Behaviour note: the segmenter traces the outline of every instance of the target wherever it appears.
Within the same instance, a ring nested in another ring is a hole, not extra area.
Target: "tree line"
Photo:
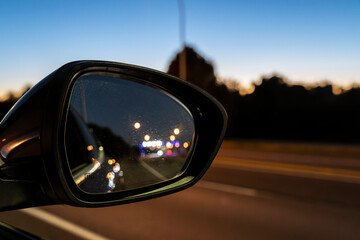
[[[268,77],[263,77],[259,83],[255,85],[254,91],[250,94],[240,95],[238,89],[231,89],[217,79],[212,64],[197,53],[193,48],[186,47],[181,51],[186,51],[187,80],[201,87],[211,94],[221,102],[227,111],[229,118],[226,136],[231,138],[250,139],[259,139],[338,142],[359,142],[360,138],[360,91],[360,87],[354,87],[349,90],[334,94],[333,87],[330,83],[320,86],[309,87],[288,83],[283,77],[275,75]],[[179,77],[179,53],[170,63],[168,73]]]
[[[225,83],[218,80],[215,74],[213,65],[207,60],[190,47],[186,47],[181,51],[186,51],[187,80],[204,89],[220,101],[225,108],[229,117],[226,137],[242,139],[256,139],[310,141],[333,142],[360,142],[360,87],[355,87],[335,95],[333,87],[330,83],[320,86],[308,87],[298,84],[291,84],[282,77],[275,75],[268,77],[263,77],[259,83],[255,85],[252,93],[240,95],[238,89],[229,88]],[[8,98],[0,103],[0,118],[4,116],[19,98],[10,93]],[[169,64],[168,73],[179,77],[179,52]]]

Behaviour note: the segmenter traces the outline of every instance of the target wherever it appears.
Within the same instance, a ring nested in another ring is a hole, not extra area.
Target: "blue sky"
[[[186,42],[194,47],[204,56],[213,62],[219,77],[235,79],[245,86],[265,75],[276,72],[282,74],[291,80],[310,83],[315,81],[330,80],[341,85],[347,85],[353,82],[360,83],[360,0],[334,1],[305,1],[272,1],[208,1],[185,0],[186,14]],[[16,90],[27,84],[34,84],[49,73],[67,62],[82,59],[98,59],[130,63],[166,71],[170,60],[180,48],[178,4],[177,0],[150,1],[112,1],[108,0],[38,1],[33,0],[21,1],[0,1],[0,94],[10,90]]]

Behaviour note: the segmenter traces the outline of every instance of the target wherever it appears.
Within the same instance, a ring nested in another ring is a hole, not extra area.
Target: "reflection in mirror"
[[[66,152],[73,179],[81,190],[90,193],[114,192],[138,188],[162,182],[175,177],[183,172],[187,165],[187,160],[192,148],[194,132],[194,121],[188,109],[173,97],[159,89],[136,82],[122,79],[118,76],[105,73],[90,73],[77,79],[72,89],[66,122],[65,140]]]

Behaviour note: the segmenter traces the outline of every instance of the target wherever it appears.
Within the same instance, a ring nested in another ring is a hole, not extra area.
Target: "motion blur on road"
[[[360,220],[359,204],[360,200],[360,161],[360,147],[348,145],[248,141],[239,141],[225,140],[215,160],[204,178],[192,188],[168,196],[146,201],[113,207],[90,209],[60,205],[5,212],[0,213],[0,220],[29,231],[47,239],[223,239],[358,239],[360,235],[358,224]]]

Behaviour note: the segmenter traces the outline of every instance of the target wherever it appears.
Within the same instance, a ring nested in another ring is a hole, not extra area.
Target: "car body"
[[[202,90],[178,78],[153,70],[126,64],[98,61],[79,61],[66,64],[51,74],[27,92],[15,105],[5,117],[0,126],[0,151],[1,155],[0,174],[0,190],[7,193],[0,201],[0,210],[8,210],[53,204],[66,204],[82,207],[102,207],[139,201],[169,194],[189,187],[199,180],[210,165],[220,145],[226,129],[226,112],[216,100]],[[162,149],[168,154],[141,153],[139,149],[152,143],[148,136],[142,141],[142,135],[150,131],[152,137],[157,137],[162,144],[151,148]],[[133,122],[129,117],[142,118],[144,133],[140,134],[138,127],[133,130]],[[149,99],[159,106],[154,110],[147,111]],[[179,139],[173,144],[163,144],[171,133],[170,139]],[[107,119],[118,119],[113,123]],[[124,104],[124,108],[117,105]],[[134,104],[129,108],[125,107]]]

